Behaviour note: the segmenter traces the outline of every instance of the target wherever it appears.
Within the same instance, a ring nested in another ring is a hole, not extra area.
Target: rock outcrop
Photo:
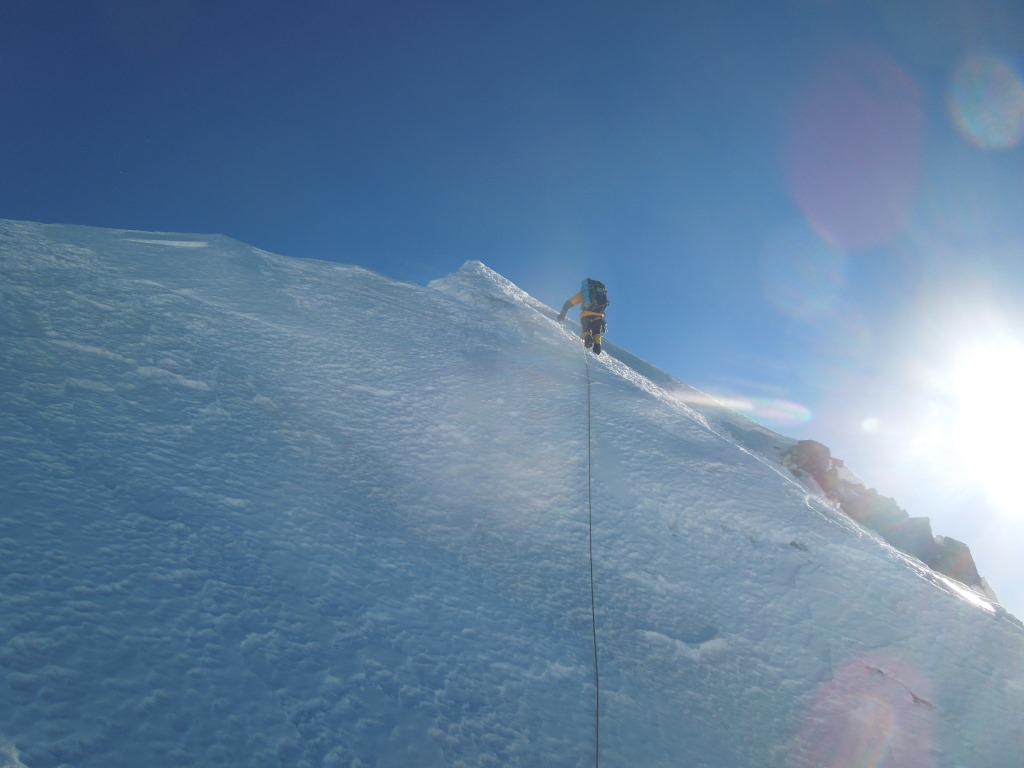
[[[824,493],[837,502],[844,513],[862,525],[878,533],[884,540],[897,549],[920,560],[934,570],[952,578],[994,599],[994,595],[978,571],[968,546],[958,540],[933,534],[929,519],[925,517],[912,517],[891,498],[843,477],[841,471],[844,465],[842,460],[833,458],[828,447],[814,440],[802,440],[788,450],[784,456],[785,463],[794,474],[806,476],[814,480]]]

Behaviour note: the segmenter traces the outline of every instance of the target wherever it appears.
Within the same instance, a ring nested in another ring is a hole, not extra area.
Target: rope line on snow
[[[593,553],[593,494],[592,490],[593,480],[592,439],[592,403],[590,371],[588,353],[584,350],[584,355],[587,378],[588,474],[588,513],[590,578],[594,661],[595,699],[595,767],[599,766],[600,748],[600,686],[596,624],[596,608]]]

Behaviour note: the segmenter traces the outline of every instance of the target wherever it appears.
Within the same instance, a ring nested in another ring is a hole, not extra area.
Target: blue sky
[[[1024,387],[1024,319],[1019,298],[1024,282],[1024,8],[1013,2],[785,0],[777,2],[159,2],[6,2],[0,33],[0,217],[172,232],[223,233],[276,253],[357,264],[420,284],[478,258],[551,306],[559,306],[585,275],[602,278],[610,288],[609,339],[788,435],[820,439],[867,480],[914,515],[932,517],[934,530],[967,541],[998,592],[1020,557],[1010,543],[1024,528],[1002,457],[1016,455],[1024,426],[1016,383]]]

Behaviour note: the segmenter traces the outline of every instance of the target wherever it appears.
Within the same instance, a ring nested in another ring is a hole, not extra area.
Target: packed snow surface
[[[343,766],[579,766],[751,768],[1021,767],[1024,745],[1024,631],[998,606],[884,545],[784,468],[779,455],[793,442],[732,413],[609,342],[600,358],[583,351],[573,326],[477,261],[425,287],[392,280],[360,268],[276,256],[225,238],[0,222],[0,767]]]

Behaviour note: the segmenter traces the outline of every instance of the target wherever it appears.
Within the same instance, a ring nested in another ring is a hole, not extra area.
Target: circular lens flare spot
[[[832,768],[897,768],[901,766],[928,768],[933,765],[935,721],[929,681],[908,663],[880,652],[871,652],[838,670],[820,689],[794,745],[795,763]]]
[[[914,80],[887,55],[852,49],[836,55],[811,79],[795,106],[783,149],[783,160],[792,195],[814,229],[832,245],[841,249],[867,248],[890,242],[908,224],[916,196],[920,172],[922,142],[925,122],[921,93]]]
[[[1017,145],[1024,136],[1024,84],[1019,76],[1008,64],[994,56],[978,54],[965,58],[955,72],[949,91],[947,103],[954,124],[963,137],[982,149],[1005,149]]]
[[[873,434],[878,433],[882,427],[881,419],[871,416],[863,419],[860,424],[861,431],[866,434]]]

